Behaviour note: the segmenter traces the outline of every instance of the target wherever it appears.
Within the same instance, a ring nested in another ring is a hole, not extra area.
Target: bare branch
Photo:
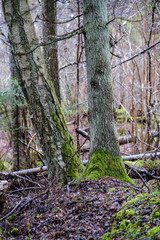
[[[130,58],[126,60],[125,60],[122,62],[118,64],[113,66],[112,69],[116,68],[117,66],[122,65],[122,64],[134,59],[135,58],[148,51],[157,45],[160,44],[160,40],[158,41],[149,47],[136,54]]]
[[[44,158],[44,154],[43,154],[33,147],[29,145],[29,148],[30,148],[35,151],[39,154],[43,156]],[[20,139],[17,140],[26,146],[28,146],[27,144]]]
[[[73,32],[68,33],[68,34],[56,36],[58,37],[53,39],[53,40],[46,42],[42,42],[38,44],[29,51],[27,52],[17,52],[13,54],[16,55],[26,55],[31,53],[37,49],[38,48],[42,46],[46,46],[56,42],[71,38],[72,37],[78,34],[80,34],[84,32],[83,26],[81,26],[81,27],[77,29],[72,31]]]
[[[12,214],[20,205],[23,201],[22,199],[10,212],[0,219],[2,221],[3,220]]]
[[[69,63],[68,63],[60,67],[59,70],[60,71],[65,68],[69,67],[70,66],[76,65],[77,63],[78,62],[71,62]],[[87,61],[85,60],[81,61],[79,63],[83,63]]]
[[[67,20],[63,21],[58,21],[54,22],[47,20],[48,19],[43,16],[43,18],[41,18],[38,14],[37,19],[38,19],[42,21],[48,21],[53,24],[65,24],[70,22],[76,19],[77,18],[81,17],[82,16],[84,15],[82,14],[80,14],[76,16]]]
[[[149,191],[150,192],[152,192],[150,188],[144,179],[139,172],[139,169],[137,169],[134,167],[128,164],[124,164],[128,167],[132,169],[131,170],[135,172],[137,174],[144,184]]]
[[[18,189],[11,192],[9,193],[11,194],[22,191],[26,191],[33,190],[41,189],[42,190],[46,188],[44,187],[28,187],[26,188]]]

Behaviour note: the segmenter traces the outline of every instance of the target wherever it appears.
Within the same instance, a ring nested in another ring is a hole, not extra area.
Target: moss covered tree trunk
[[[57,26],[56,22],[57,18],[57,14],[56,1],[41,0],[42,10],[42,16],[43,22],[42,20],[43,28],[43,39],[46,41],[50,41],[57,36]],[[57,97],[60,103],[61,97],[60,90],[60,86],[58,68],[58,46],[57,42],[56,42],[49,45],[44,46],[43,49],[43,53],[44,57],[49,73],[51,79],[53,83]]]
[[[58,174],[61,169],[64,169],[63,175],[58,175],[59,179],[66,175],[72,179],[77,177],[83,170],[83,166],[80,159],[76,153],[73,158],[67,166],[67,170],[65,167],[66,162],[72,157],[76,150],[71,136],[68,131],[65,119],[56,96],[52,81],[51,81],[45,66],[44,60],[39,47],[34,51],[30,50],[37,45],[38,41],[36,35],[27,0],[3,0],[2,3],[4,15],[9,29],[9,38],[13,56],[14,56],[17,68],[18,79],[21,86],[29,107],[31,119],[34,127],[36,131],[43,150],[48,167],[48,176],[50,181]]]
[[[103,0],[99,1],[95,0],[83,0],[84,16],[85,45],[87,67],[88,89],[89,122],[90,128],[90,159],[84,174],[90,178],[95,178],[99,176],[108,175],[123,179],[128,181],[129,179],[122,161],[118,142],[115,116],[114,101],[112,82],[109,41],[109,35],[107,23],[107,1]]]

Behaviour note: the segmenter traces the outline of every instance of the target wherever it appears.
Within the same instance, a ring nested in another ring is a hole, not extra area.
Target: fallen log
[[[160,157],[160,152],[154,152],[150,153],[146,153],[134,155],[124,156],[122,156],[122,159],[125,161],[134,161],[142,159],[155,159]]]
[[[158,164],[157,167],[151,168],[146,167],[147,165],[148,164],[144,164],[144,166],[138,167],[140,166],[136,167],[132,165],[132,162],[131,162],[129,163],[125,163],[125,166],[128,171],[128,175],[132,178],[139,178],[139,173],[143,179],[144,177],[146,181],[148,181],[154,179],[160,180],[160,169]]]
[[[130,135],[126,136],[122,136],[118,137],[119,145],[122,145],[133,142],[136,140],[136,136]],[[89,131],[89,128],[87,128],[84,130],[83,130],[79,128],[77,128],[76,131],[78,133],[85,138],[88,138],[86,139],[90,140],[90,135],[85,131]],[[160,132],[151,131],[151,137],[153,138],[159,136]],[[85,151],[87,151],[88,148],[84,150]]]
[[[26,175],[30,174],[43,172],[48,171],[48,170],[47,166],[42,166],[44,167],[39,167],[35,168],[22,170],[8,173],[4,173],[0,172],[0,175],[6,176],[7,178],[7,176]],[[160,157],[160,152],[155,152],[157,153],[146,153],[134,155],[124,156],[122,156],[122,159],[125,161],[134,161],[143,159],[143,160],[147,159],[151,159],[152,160],[157,158]],[[83,160],[83,164],[86,165],[88,161],[89,160]]]
[[[118,139],[120,145],[121,145],[133,142],[134,140],[135,142],[136,136],[129,135],[127,136],[120,136]],[[88,139],[89,141],[90,139],[90,135],[85,131],[79,128],[78,129],[77,127],[76,132],[82,135],[83,137]]]
[[[28,169],[17,171],[12,172],[8,173],[1,173],[0,171],[0,175],[7,176],[5,177],[10,177],[18,175],[22,176],[24,175],[28,175],[30,174],[43,172],[48,171],[48,170],[47,166],[42,166],[44,167],[40,167]]]

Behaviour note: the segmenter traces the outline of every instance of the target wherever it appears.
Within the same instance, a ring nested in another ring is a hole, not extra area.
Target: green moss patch
[[[8,217],[7,218],[8,221],[12,221],[15,217],[17,215],[13,214]]]
[[[150,238],[157,236],[158,237],[159,236],[160,238],[160,226],[157,226],[153,228],[147,232],[147,237],[151,237]],[[158,239],[158,238],[157,237],[157,239]]]
[[[160,160],[158,159],[154,160],[148,159],[144,160],[140,160],[135,163],[135,162],[130,161],[126,161],[126,163],[127,163],[134,166],[134,167],[141,168],[147,168],[151,171],[158,167],[159,167],[160,163]]]
[[[123,109],[116,109],[116,113],[119,115],[126,114],[126,111]]]
[[[142,240],[149,239],[154,240],[159,239],[160,233],[160,207],[159,196],[160,192],[155,192],[151,194],[148,193],[142,194],[137,195],[134,199],[132,199],[123,205],[121,210],[114,216],[110,224],[109,231],[104,235],[103,235],[101,239],[107,240],[112,239],[135,239],[139,240],[144,239]]]
[[[114,188],[108,188],[108,191],[112,192],[117,190]]]
[[[15,228],[11,231],[11,235],[17,235],[19,230],[17,229],[19,228]]]
[[[133,180],[130,178],[128,176],[122,160],[121,158],[115,157],[110,153],[106,152],[108,151],[100,150],[96,150],[98,151],[95,151],[90,159],[82,176],[84,178],[85,178],[93,180],[97,178],[100,178],[104,176],[111,176],[115,178],[121,179],[123,181],[129,182],[133,184],[134,184]]]

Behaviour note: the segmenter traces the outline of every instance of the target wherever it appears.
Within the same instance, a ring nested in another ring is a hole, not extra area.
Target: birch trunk
[[[63,175],[58,176],[60,181],[65,176],[72,179],[77,178],[79,174],[83,171],[83,166],[77,153],[69,163],[66,170],[65,165],[67,162],[76,151],[74,146],[73,139],[69,133],[64,116],[59,103],[51,80],[45,66],[44,59],[39,48],[32,52],[31,49],[38,44],[38,40],[36,36],[34,27],[29,8],[27,0],[3,0],[2,3],[4,15],[9,29],[9,38],[13,56],[14,56],[17,68],[18,79],[21,86],[29,107],[31,119],[34,127],[36,131],[44,153],[48,168],[48,175],[50,182],[57,175],[62,168],[64,168]]]

